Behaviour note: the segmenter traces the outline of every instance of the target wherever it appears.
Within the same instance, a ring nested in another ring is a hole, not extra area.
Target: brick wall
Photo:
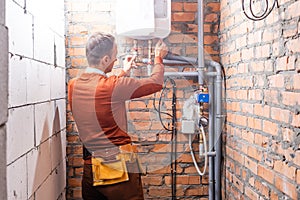
[[[154,95],[150,95],[144,98],[136,99],[128,102],[127,106],[128,110],[128,117],[129,133],[135,142],[142,144],[139,150],[143,167],[147,174],[142,178],[143,182],[145,199],[169,199],[171,195],[170,156],[170,144],[171,134],[165,132],[159,122],[157,113],[153,108]],[[114,1],[103,0],[93,1],[88,1],[68,0],[66,3],[66,22],[67,26],[66,33],[67,67],[68,79],[75,77],[81,70],[87,66],[84,51],[85,43],[88,36],[94,32],[99,31],[109,32],[114,34],[115,30],[115,24]],[[172,52],[187,56],[197,56],[197,0],[188,1],[178,0],[172,0],[172,33],[164,40]],[[208,193],[208,173],[202,177],[198,176],[189,153],[186,136],[179,136],[177,167],[177,194],[178,198],[190,199],[203,197],[207,197]],[[82,160],[82,146],[78,136],[78,132],[70,111],[68,106],[67,113],[67,154],[68,158],[67,169],[67,185],[68,189],[67,194],[67,199],[81,199],[81,181],[83,161]],[[219,2],[209,1],[205,5],[205,17],[204,34],[206,57],[210,59],[219,60],[218,33],[219,27],[218,23],[219,17]],[[190,97],[197,81],[190,79],[176,79],[177,89],[178,107],[177,116],[179,120],[178,127],[180,132],[182,109],[184,101]],[[123,39],[118,40],[119,51],[123,53],[134,44],[132,39]],[[163,109],[169,112],[171,111],[171,98],[172,92],[170,89],[165,93]],[[145,75],[145,66],[133,71],[133,76],[141,77]],[[146,49],[147,45],[147,41],[138,41],[138,45],[142,51]],[[167,67],[167,70],[178,70],[178,67]],[[190,66],[186,66],[185,70],[195,70]]]
[[[275,8],[271,14],[264,20],[254,22],[246,18],[242,11],[241,1],[233,0],[222,0],[220,9],[221,14],[220,27],[220,57],[226,72],[226,80],[227,88],[226,92],[227,110],[226,138],[224,155],[225,159],[224,183],[225,199],[299,199],[300,167],[299,135],[300,131],[300,89],[299,85],[300,75],[299,50],[300,44],[299,36],[300,32],[299,15],[300,2],[292,0],[279,1],[279,8]]]
[[[1,92],[0,99],[0,111],[1,109],[0,116],[0,183],[2,186],[0,190],[0,199],[7,199],[6,184],[7,183],[6,178],[6,126],[8,111],[7,107],[8,97],[8,59],[7,54],[2,53],[0,56],[0,94]],[[8,33],[7,28],[5,25],[5,0],[0,0],[0,47],[2,52],[7,52],[8,50]]]
[[[8,29],[8,40],[6,39],[9,45],[8,54],[2,54],[9,58],[9,73],[3,73],[1,64],[1,88],[3,80],[8,79],[8,86],[8,111],[7,134],[6,142],[7,146],[6,157],[7,199],[47,199],[51,200],[56,199],[65,199],[66,175],[65,143],[66,139],[65,134],[66,127],[65,82],[65,58],[64,27],[64,3],[61,1],[17,1],[7,0],[5,7],[6,12],[5,23]],[[1,45],[1,49],[6,53],[5,48]],[[1,105],[2,103],[2,97],[7,95],[1,95]],[[1,107],[1,117],[2,115],[2,105]],[[1,25],[1,32],[3,28]]]

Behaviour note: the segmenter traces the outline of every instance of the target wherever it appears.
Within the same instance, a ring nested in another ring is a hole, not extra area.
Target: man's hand
[[[136,63],[134,61],[136,57],[136,55],[127,55],[124,60],[123,63],[123,71],[127,74],[130,70],[132,67],[136,67]]]
[[[156,45],[155,48],[155,57],[159,57],[163,58],[167,55],[168,51],[168,49],[165,43],[161,40],[159,40]]]

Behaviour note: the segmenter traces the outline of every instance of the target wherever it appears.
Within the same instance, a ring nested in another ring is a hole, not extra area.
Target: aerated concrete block
[[[0,102],[0,125],[4,124],[7,120],[8,97],[8,58],[7,53],[3,53],[1,54],[0,55]],[[8,50],[7,34],[8,34],[7,30],[4,26],[0,25],[0,46],[1,52],[7,52]]]
[[[9,98],[8,102],[9,104],[9,108],[23,105],[27,104],[27,81],[26,74],[29,63],[29,60],[25,59],[21,59],[16,56],[14,56],[9,59]]]
[[[8,166],[7,167],[7,194],[8,198],[6,199],[16,199],[20,200],[23,199],[27,199],[27,173],[26,160],[26,156],[22,156],[24,157],[21,157],[13,163]]]
[[[0,0],[0,26],[4,26],[5,22],[5,8],[4,10],[5,6],[5,0]]]
[[[1,128],[0,126],[0,151],[0,175],[1,179],[0,180],[0,184],[2,185],[0,188],[0,199],[7,199],[6,183],[7,178],[6,177],[6,126],[2,126]]]
[[[11,0],[7,1],[6,2],[6,26],[8,27],[9,31],[9,51],[13,53],[32,58],[33,56],[33,34],[32,30],[33,18],[29,13],[24,13],[24,9]]]
[[[35,142],[36,146],[38,146],[46,140],[50,139],[49,138],[53,133],[53,121],[55,112],[54,101],[50,101],[52,102],[47,102],[39,104],[36,104],[34,107],[35,125]]]
[[[48,101],[50,98],[50,77],[49,75],[51,66],[39,62],[33,61],[31,61],[31,66],[28,68],[27,73],[27,102],[28,104],[33,103],[45,101]]]
[[[8,164],[22,156],[26,154],[26,152],[27,152],[34,147],[34,115],[33,106],[29,106],[14,108],[9,110],[9,115],[7,125],[7,162]]]
[[[27,157],[28,169],[28,195],[30,196],[35,192],[37,191],[39,187],[43,186],[45,184],[44,181],[48,178],[51,173],[51,157],[50,146],[50,142],[51,141],[47,140],[38,147],[38,148],[34,149],[28,153]],[[45,193],[45,197],[52,194],[48,193],[47,192],[47,196]]]

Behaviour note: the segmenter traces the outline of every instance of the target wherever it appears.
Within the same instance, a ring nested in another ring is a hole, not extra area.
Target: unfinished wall
[[[6,126],[8,111],[7,105],[8,103],[8,57],[6,53],[1,53],[0,56],[0,112],[0,185],[2,186],[0,190],[0,199],[7,199],[6,184],[7,181],[6,176]],[[8,52],[8,33],[7,28],[5,25],[5,0],[0,0],[0,46],[1,52]]]
[[[170,146],[171,134],[162,131],[162,127],[157,118],[157,113],[153,108],[154,95],[150,95],[145,98],[138,99],[128,102],[128,119],[129,131],[134,141],[141,144],[146,143],[148,144],[139,148],[141,155],[142,164],[147,173],[143,178],[144,191],[145,199],[170,199],[171,195],[171,187],[170,164],[166,161],[170,154]],[[114,11],[115,1],[103,0],[93,1],[79,0],[68,0],[66,3],[66,18],[67,24],[66,31],[67,67],[68,79],[76,77],[79,72],[87,66],[85,55],[85,44],[88,36],[97,31],[109,32],[114,34],[115,30],[115,15]],[[191,56],[196,57],[198,48],[197,45],[197,0],[191,0],[187,1],[181,0],[172,0],[172,33],[165,40],[171,51],[186,56]],[[192,158],[190,156],[186,138],[182,139],[178,146],[178,153],[180,156],[177,161],[177,197],[181,199],[195,199],[208,196],[208,174],[202,177],[198,175],[192,163]],[[81,199],[81,178],[83,170],[82,149],[82,145],[78,136],[78,130],[68,106],[67,113],[67,154],[68,158],[67,169],[67,184],[68,190],[67,195],[68,199]],[[206,57],[209,59],[219,60],[218,37],[219,2],[208,1],[205,5],[205,17],[204,34]],[[179,120],[178,127],[180,130],[181,112],[183,102],[190,97],[191,93],[197,82],[193,80],[180,79],[176,80],[177,88],[178,108],[177,115]],[[119,51],[123,52],[127,48],[132,48],[133,40],[129,39],[119,41]],[[164,106],[169,113],[171,110],[172,91],[168,90],[164,102]],[[139,77],[145,76],[145,68],[141,67],[141,69],[134,70],[133,75]],[[147,46],[147,41],[138,41],[138,46],[142,48]],[[168,67],[168,70],[178,70],[178,67]],[[162,163],[167,163],[162,167],[154,167]],[[185,70],[190,70],[189,66]]]
[[[59,0],[53,1],[42,1],[34,0],[30,1],[12,0],[6,0],[6,25],[8,29],[9,54],[4,50],[4,55],[9,57],[9,89],[7,135],[7,199],[19,199],[44,200],[65,199],[65,188],[66,184],[65,175],[66,168],[65,151],[65,127],[66,121],[65,112],[66,108],[65,103],[65,67],[64,28],[64,2]],[[1,88],[2,86],[2,74],[6,75],[1,70]]]
[[[300,12],[300,2],[293,0],[279,0],[279,8],[275,7],[272,13],[265,19],[261,21],[252,21],[246,18],[242,11],[241,1],[235,0],[221,0],[221,21],[220,25],[221,37],[221,61],[225,68],[227,88],[226,92],[227,112],[225,159],[225,175],[223,187],[225,194],[224,199],[299,199],[300,170],[300,153],[299,148],[300,140],[299,136],[300,132],[300,64],[299,60],[300,50]]]

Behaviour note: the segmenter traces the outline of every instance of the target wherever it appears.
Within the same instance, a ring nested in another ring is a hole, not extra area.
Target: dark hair
[[[98,65],[101,58],[102,58],[106,55],[111,55],[115,40],[114,35],[98,32],[96,33],[95,33],[88,39],[86,47],[86,54],[87,60],[89,65]]]

